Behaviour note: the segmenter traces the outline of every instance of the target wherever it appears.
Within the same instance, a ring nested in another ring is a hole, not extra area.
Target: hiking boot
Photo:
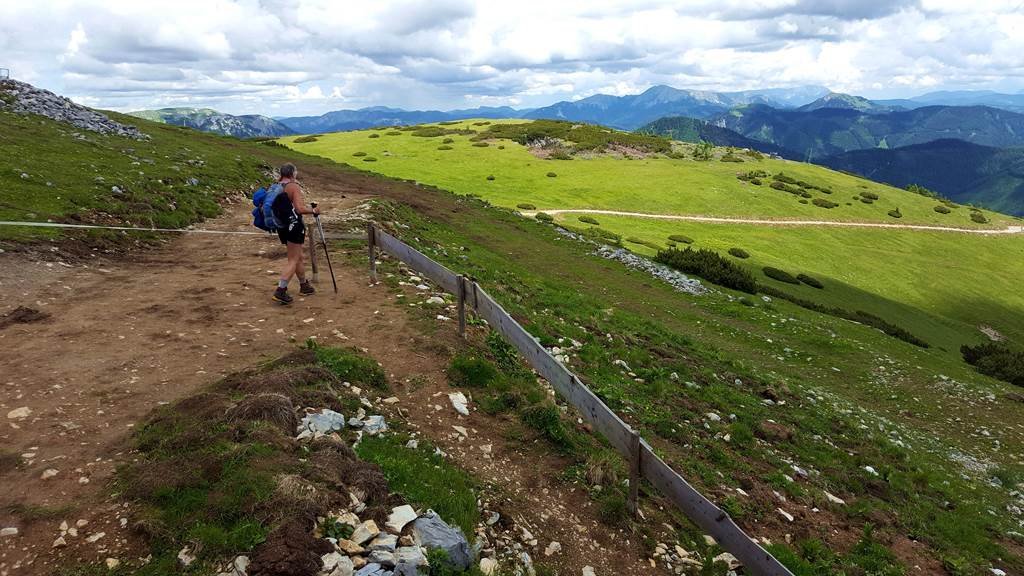
[[[305,295],[311,295],[317,292],[308,280],[300,283],[300,294]]]
[[[289,304],[294,300],[288,293],[286,288],[277,288],[273,295],[273,299],[278,302],[282,304]]]

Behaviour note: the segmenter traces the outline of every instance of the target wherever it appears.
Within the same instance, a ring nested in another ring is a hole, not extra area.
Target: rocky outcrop
[[[141,140],[149,139],[149,136],[142,133],[137,128],[114,121],[105,115],[89,108],[76,104],[69,99],[20,81],[7,79],[0,81],[0,110],[10,111],[23,114],[38,114],[60,122],[64,122],[82,129],[103,134],[111,134]]]

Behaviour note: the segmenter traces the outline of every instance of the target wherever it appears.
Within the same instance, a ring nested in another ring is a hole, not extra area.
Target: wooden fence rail
[[[672,502],[692,521],[738,559],[754,574],[766,576],[792,576],[791,572],[749,536],[720,508],[701,494],[659,457],[639,435],[586,386],[579,378],[558,361],[525,329],[476,283],[457,274],[370,223],[367,233],[371,274],[375,274],[376,250],[383,250],[433,281],[458,298],[460,333],[464,334],[467,305],[514,346],[540,376],[544,377],[569,404],[626,459],[631,471],[629,505],[632,512],[636,511],[640,478],[646,478],[656,490]]]

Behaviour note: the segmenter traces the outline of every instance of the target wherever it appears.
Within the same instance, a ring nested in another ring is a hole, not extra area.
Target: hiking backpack
[[[261,188],[256,191],[253,196],[253,203],[255,207],[252,212],[254,220],[253,225],[261,229],[272,232],[283,227],[282,223],[278,221],[273,211],[273,204],[279,195],[284,192],[284,187],[279,183],[274,183],[267,189]]]

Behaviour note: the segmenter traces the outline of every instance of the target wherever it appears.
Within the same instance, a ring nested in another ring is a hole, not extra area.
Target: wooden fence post
[[[318,268],[316,258],[316,236],[315,234],[316,228],[311,224],[306,227],[306,232],[308,240],[308,256],[311,268],[313,282],[318,284]]]
[[[638,504],[640,481],[641,483],[641,448],[640,435],[633,429],[630,444],[629,464],[630,468],[629,491],[627,506],[629,511],[633,516],[637,516],[639,509]]]
[[[459,333],[462,338],[466,337],[466,284],[466,279],[464,275],[459,275],[458,280],[458,315]]]
[[[375,241],[375,226],[372,222],[367,225],[368,248],[369,264],[369,270],[371,281],[377,282],[376,266]]]

